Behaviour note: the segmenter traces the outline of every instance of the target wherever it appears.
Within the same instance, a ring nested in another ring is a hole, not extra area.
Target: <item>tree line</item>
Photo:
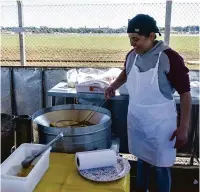
[[[36,33],[46,33],[50,34],[57,33],[126,33],[127,29],[127,27],[123,27],[115,29],[107,27],[105,28],[97,27],[99,28],[86,28],[88,27],[75,28],[69,27],[71,28],[54,28],[43,26],[39,27],[27,27],[25,28],[26,32]],[[179,33],[185,33],[198,34],[199,32],[199,26],[196,26],[192,25],[194,26],[190,26],[180,27],[182,26],[171,27],[171,31]],[[15,31],[16,27],[1,27],[1,32],[10,32]],[[161,32],[164,32],[165,28],[163,27],[161,27],[159,28]]]

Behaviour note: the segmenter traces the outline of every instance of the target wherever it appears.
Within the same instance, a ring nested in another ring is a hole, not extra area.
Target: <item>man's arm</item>
[[[127,81],[126,66],[127,59],[130,54],[135,50],[133,49],[131,49],[126,56],[124,64],[124,69],[123,70],[118,77],[110,86],[114,88],[114,90],[116,90]]]
[[[181,94],[180,95],[180,105],[181,111],[180,124],[180,128],[184,130],[184,129],[188,130],[190,121],[190,117],[192,104],[192,101],[190,92],[185,93]]]
[[[179,149],[181,147],[187,142],[189,129],[189,125],[191,110],[191,103],[190,86],[189,71],[187,67],[185,66],[183,58],[177,53],[174,51],[170,49],[164,51],[167,55],[169,60],[170,66],[170,70],[167,76],[172,85],[180,95],[180,115],[181,113],[180,121],[180,125],[175,131],[171,137],[171,141],[172,140],[176,137],[176,141],[175,148]]]
[[[180,94],[180,106],[181,110],[180,125],[175,131],[171,137],[170,140],[172,141],[176,136],[176,143],[174,147],[175,148],[179,149],[180,148],[185,144],[186,144],[188,139],[189,125],[190,120],[191,106],[191,97],[190,92],[188,92],[186,93]]]
[[[105,90],[104,94],[106,99],[110,99],[109,98],[114,96],[115,95],[115,91],[122,85],[127,81],[126,66],[126,62],[129,55],[133,50],[132,48],[131,52],[130,50],[126,56],[126,58],[124,64],[124,68],[120,74],[112,84]]]
[[[126,71],[124,68],[123,70],[113,83],[110,85],[114,90],[116,90],[122,85],[126,82],[127,78]]]

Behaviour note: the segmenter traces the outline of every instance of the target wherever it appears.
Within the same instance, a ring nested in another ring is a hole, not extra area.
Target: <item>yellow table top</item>
[[[35,189],[34,192],[129,192],[130,190],[130,174],[129,174],[125,177],[117,181],[102,183],[101,183],[90,181],[84,178],[80,175],[79,174],[76,167],[74,159],[75,159],[74,154],[58,153],[50,153],[50,163],[49,168]]]

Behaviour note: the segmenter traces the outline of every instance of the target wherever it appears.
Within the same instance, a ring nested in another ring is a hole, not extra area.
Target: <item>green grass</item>
[[[101,35],[25,35],[26,53],[26,58],[29,60],[49,60],[54,59],[61,60],[82,61],[83,63],[87,61],[102,61],[102,66],[104,61],[119,61],[123,62],[126,54],[131,48],[129,43],[129,39],[125,36],[119,35],[109,35],[103,34]],[[198,60],[199,56],[199,36],[170,36],[170,46],[182,55],[186,61],[189,60]],[[1,55],[2,59],[6,60],[12,59],[19,60],[19,39],[17,35],[1,35]],[[37,65],[54,65],[55,63],[41,63]],[[69,62],[68,64],[56,63],[56,66],[62,65],[69,66]],[[122,65],[116,62],[115,66]],[[32,63],[28,63],[28,65],[36,65]],[[92,64],[95,66],[97,64]]]

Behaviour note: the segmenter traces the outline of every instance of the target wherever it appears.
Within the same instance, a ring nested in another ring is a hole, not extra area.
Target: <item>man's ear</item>
[[[154,32],[151,32],[149,36],[149,39],[153,41],[154,40],[156,36]]]

